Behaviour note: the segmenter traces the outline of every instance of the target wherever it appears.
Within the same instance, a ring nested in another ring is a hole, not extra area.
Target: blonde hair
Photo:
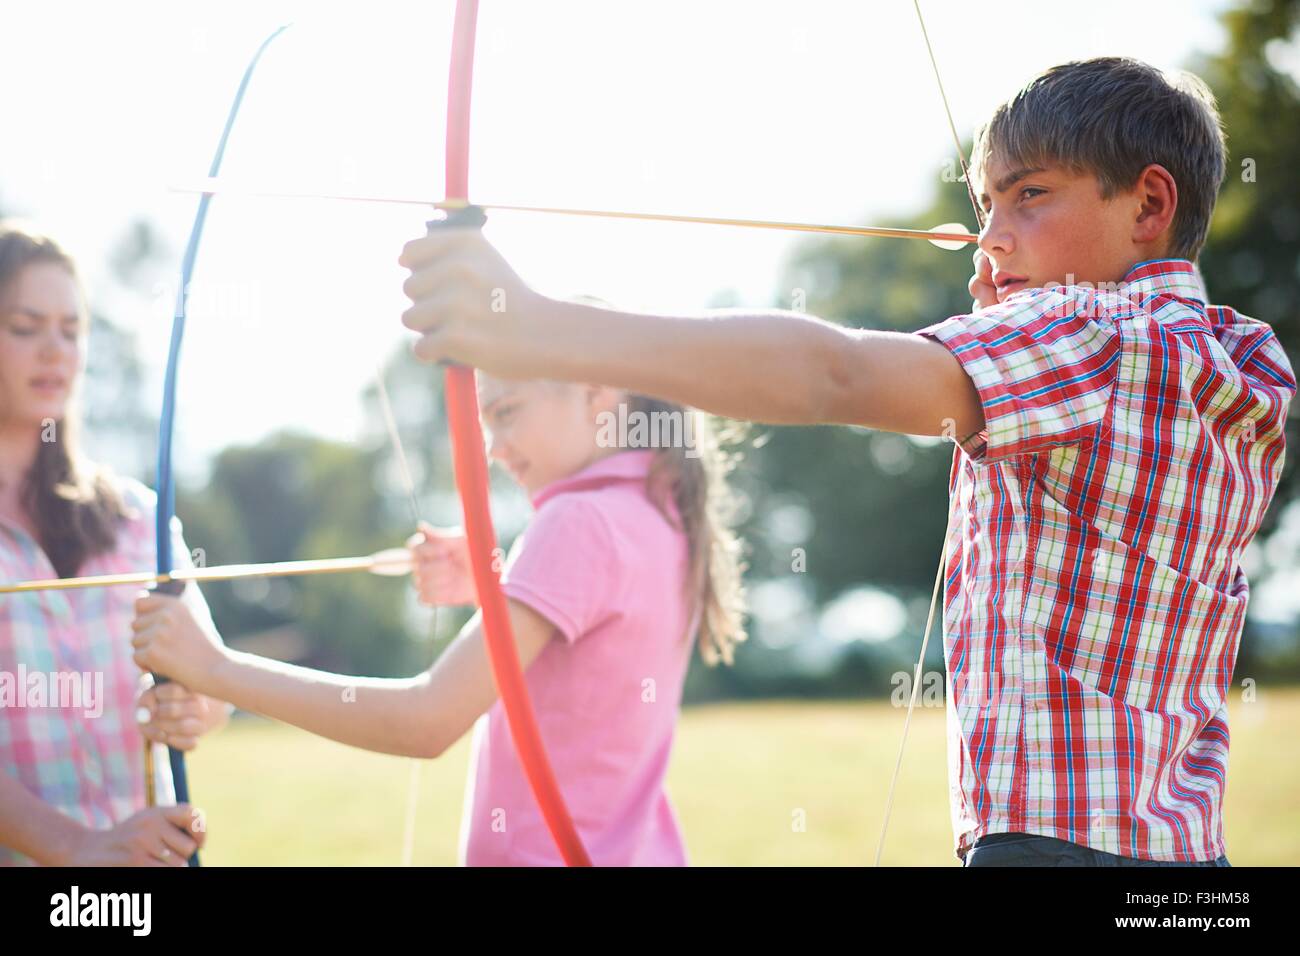
[[[735,502],[727,478],[740,456],[726,448],[745,433],[741,425],[725,433],[716,430],[709,415],[681,405],[640,395],[628,395],[629,411],[650,417],[668,415],[683,420],[685,434],[694,439],[657,449],[646,480],[647,497],[668,521],[685,533],[690,555],[684,595],[692,620],[698,620],[698,647],[703,660],[709,666],[734,663],[734,647],[746,638],[743,623],[745,607],[743,544],[732,528]],[[681,524],[674,520],[666,504],[671,497]]]
[[[734,664],[734,647],[746,639],[743,623],[748,604],[742,578],[747,566],[743,559],[743,541],[733,532],[736,500],[727,479],[741,455],[728,449],[740,443],[748,432],[744,423],[730,422],[725,429],[715,428],[712,417],[680,404],[627,392],[628,412],[641,414],[649,421],[681,421],[684,440],[659,447],[647,475],[645,490],[648,499],[671,525],[684,532],[688,545],[689,560],[683,595],[692,621],[697,621],[698,647],[705,665]],[[589,294],[567,296],[567,301],[613,310],[611,302]],[[675,506],[680,524],[666,506],[670,498]]]
[[[34,462],[24,478],[18,501],[36,529],[38,541],[60,577],[73,576],[89,556],[110,551],[116,546],[117,527],[128,512],[107,471],[89,462],[79,453],[79,422],[73,397],[65,417],[55,423],[55,441],[41,441]],[[0,220],[0,303],[4,303],[12,286],[27,266],[50,262],[64,268],[81,289],[74,260],[56,241],[14,221]]]

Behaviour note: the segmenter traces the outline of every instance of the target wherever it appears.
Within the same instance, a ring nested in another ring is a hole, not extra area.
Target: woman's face
[[[602,447],[598,441],[602,412],[616,412],[623,393],[619,390],[597,386],[539,381],[504,381],[479,372],[478,379],[481,422],[488,442],[488,457],[502,466],[530,494],[552,482],[568,476],[618,449]]]
[[[84,312],[78,285],[67,269],[56,263],[40,262],[23,267],[0,296],[0,418],[6,425],[39,426],[47,419],[61,420],[65,415],[72,391],[82,368],[85,339]]]

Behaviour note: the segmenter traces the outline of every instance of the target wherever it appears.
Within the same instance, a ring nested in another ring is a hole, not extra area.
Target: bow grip
[[[486,222],[486,213],[482,207],[472,204],[457,208],[441,210],[441,216],[427,221],[426,227],[430,233],[436,229],[457,228],[482,228]]]
[[[175,796],[178,803],[189,803],[188,777],[185,766],[183,752],[168,746],[168,755],[173,781]],[[186,582],[178,580],[169,580],[157,583],[148,590],[152,592],[178,596],[185,590]],[[187,862],[190,867],[200,867],[199,856],[197,850]],[[156,685],[169,682],[170,678],[163,675],[153,674]]]
[[[440,218],[431,219],[426,222],[426,227],[429,233],[439,230],[451,228],[471,228],[480,229],[485,225],[487,217],[483,207],[471,204],[460,208],[443,210]],[[442,360],[436,363],[440,367],[446,368],[463,367],[463,363],[456,362],[452,360]]]

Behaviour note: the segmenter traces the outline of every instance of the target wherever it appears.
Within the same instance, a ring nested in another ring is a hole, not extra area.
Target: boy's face
[[[1152,165],[1144,171],[1133,188],[1103,200],[1099,180],[1091,173],[1076,173],[1059,164],[1039,168],[1010,167],[994,155],[985,168],[981,199],[988,216],[978,244],[990,260],[999,303],[1021,289],[1059,284],[1116,283],[1138,262],[1165,256],[1167,230],[1176,204],[1176,187],[1163,167]]]

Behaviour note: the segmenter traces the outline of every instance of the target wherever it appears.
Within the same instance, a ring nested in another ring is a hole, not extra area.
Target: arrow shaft
[[[280,577],[343,573],[359,571],[382,571],[391,573],[403,566],[409,569],[409,561],[383,553],[367,556],[219,566],[204,568],[177,569],[165,574],[142,572],[36,580],[0,585],[0,594],[132,585],[147,586],[174,581],[218,581],[260,577]]]
[[[851,236],[935,240],[973,243],[979,237],[967,232],[941,231],[869,226],[858,226],[644,212],[475,202],[476,206],[485,210],[559,216],[707,225]],[[465,209],[466,203],[461,201],[403,197],[372,193],[332,193],[242,186],[210,178],[195,186],[175,186],[173,191],[198,193],[208,196],[220,193],[265,198],[322,200],[419,205],[448,210]]]

